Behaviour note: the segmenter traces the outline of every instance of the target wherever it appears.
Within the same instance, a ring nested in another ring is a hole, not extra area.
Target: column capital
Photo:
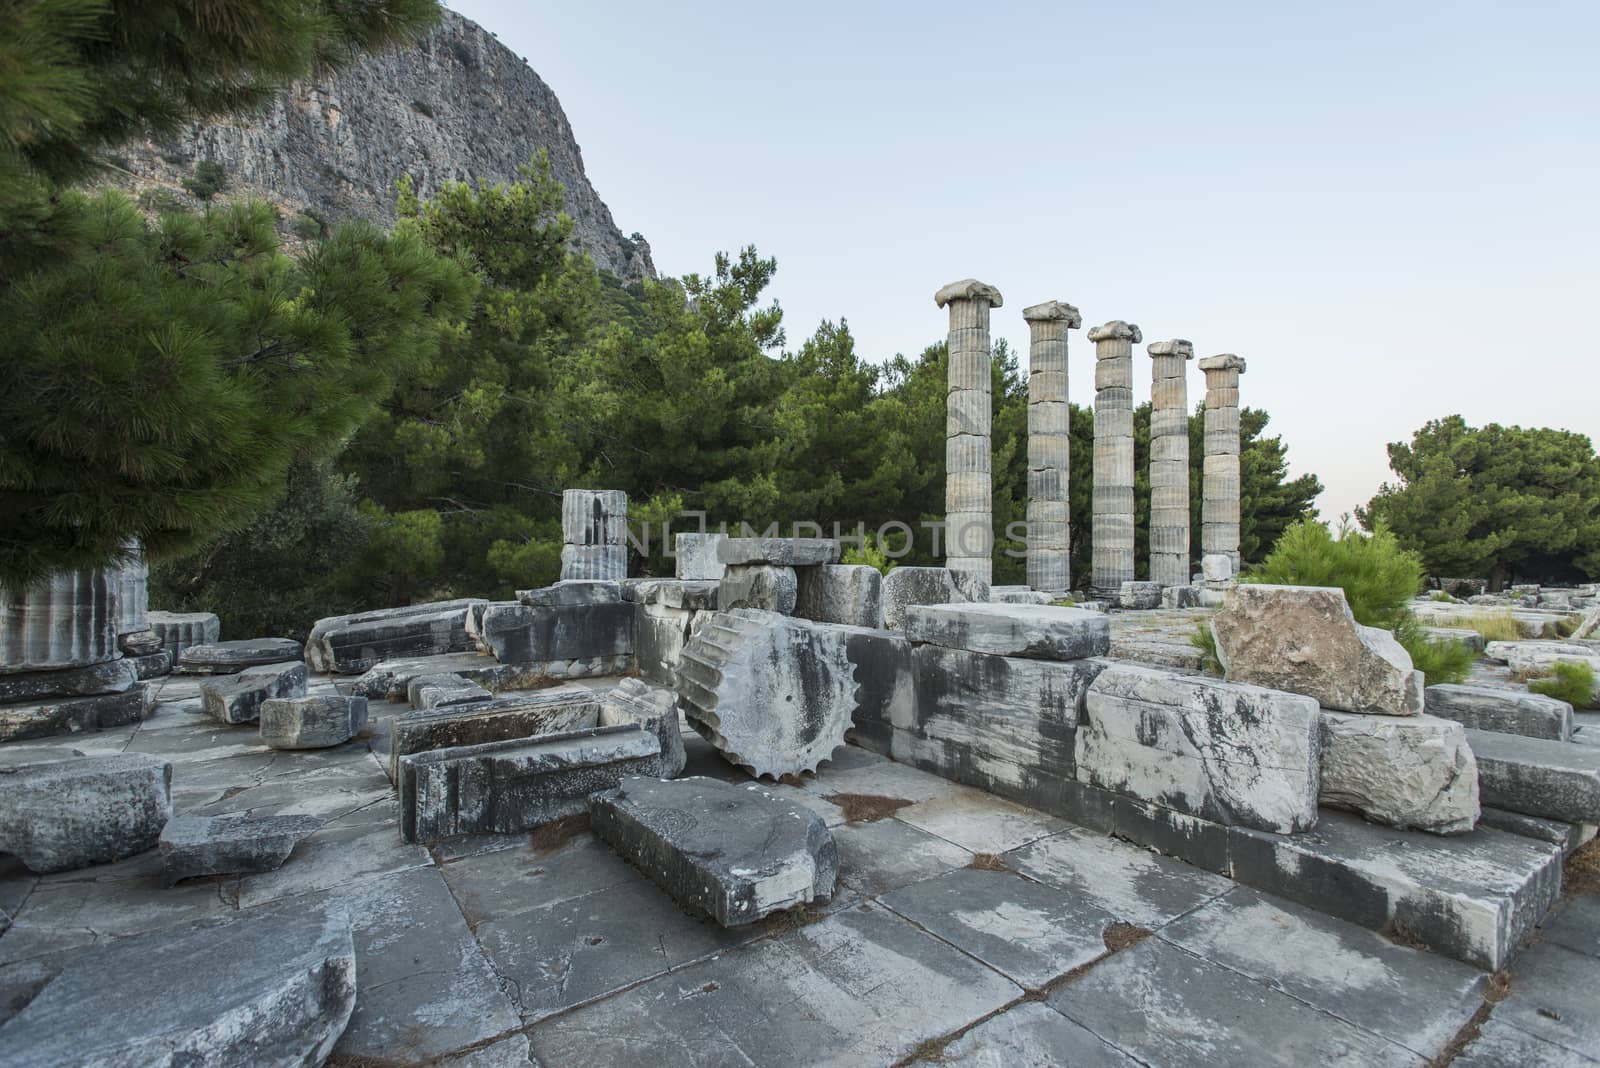
[[[1134,343],[1142,341],[1142,335],[1138,326],[1121,320],[1114,320],[1092,328],[1087,333],[1088,340],[1097,342],[1104,340],[1128,340]]]
[[[1148,354],[1152,357],[1167,356],[1179,356],[1186,360],[1193,359],[1193,346],[1190,341],[1182,339],[1171,339],[1151,343],[1147,348]]]
[[[969,278],[948,284],[937,291],[934,297],[937,307],[942,308],[954,301],[961,300],[984,300],[993,308],[1002,307],[1002,296],[997,288],[974,279]]]
[[[1236,371],[1242,374],[1246,371],[1246,360],[1234,354],[1226,353],[1204,358],[1197,362],[1197,367],[1203,371]]]
[[[1077,308],[1064,302],[1052,300],[1025,308],[1022,313],[1024,320],[1029,322],[1040,321],[1065,321],[1067,329],[1078,329],[1081,325],[1081,316]]]

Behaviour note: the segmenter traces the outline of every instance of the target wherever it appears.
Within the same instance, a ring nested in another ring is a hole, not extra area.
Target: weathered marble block
[[[1584,745],[1471,729],[1465,733],[1478,764],[1482,804],[1516,812],[1570,822],[1600,823],[1600,748]]]
[[[482,598],[466,598],[321,619],[314,624],[305,647],[305,657],[313,672],[359,674],[383,661],[467,651],[474,647],[466,631],[466,611],[485,602]]]
[[[170,653],[175,665],[187,648],[197,645],[213,644],[220,640],[220,621],[214,613],[199,612],[185,613],[150,611],[147,615],[147,625],[161,640],[164,648]]]
[[[48,671],[0,674],[0,703],[16,703],[58,698],[111,694],[126,692],[139,681],[136,666],[127,659],[114,659],[86,666]]]
[[[141,682],[169,675],[173,665],[172,655],[166,649],[161,649],[156,652],[145,655],[128,657],[124,659],[134,667],[137,677]]]
[[[494,697],[489,690],[459,675],[451,674],[433,674],[418,676],[409,680],[406,689],[407,699],[414,709],[427,710],[479,703]]]
[[[715,611],[718,607],[720,580],[696,580],[639,578],[628,580],[621,584],[623,600],[632,603],[645,604],[696,611]]]
[[[719,545],[727,536],[719,533],[678,533],[675,537],[675,573],[678,579],[720,581],[725,568],[719,557]]]
[[[673,686],[683,650],[704,619],[709,618],[710,612],[669,606],[661,603],[639,603],[634,606],[634,653],[636,666],[642,678],[658,685]]]
[[[1120,584],[1118,595],[1118,603],[1121,608],[1133,610],[1147,610],[1161,607],[1162,589],[1161,583],[1136,581],[1126,581]]]
[[[0,742],[4,742],[98,731],[142,721],[155,710],[153,685],[140,683],[121,693],[44,700],[38,703],[8,704],[0,705]]]
[[[664,778],[673,778],[681,774],[686,764],[687,756],[681,733],[676,693],[671,688],[652,686],[637,678],[626,678],[601,697],[597,726],[603,727],[636,725],[652,733],[657,737],[660,749],[660,775]]]
[[[717,545],[718,560],[726,566],[763,564],[786,567],[828,564],[837,562],[841,553],[840,541],[823,538],[789,538],[767,537],[723,538]]]
[[[401,758],[401,779],[411,790],[401,794],[401,834],[405,841],[432,841],[466,834],[519,833],[558,819],[586,812],[590,795],[614,788],[627,776],[658,776],[661,768],[657,736],[635,725],[626,725],[415,753]]]
[[[831,898],[839,870],[838,847],[820,816],[794,802],[773,796],[754,783],[734,784],[700,776],[670,781],[628,777],[615,789],[589,797],[592,830],[691,913],[709,916],[725,927],[747,925],[781,910]]]
[[[236,673],[248,667],[275,664],[302,659],[302,645],[288,638],[260,638],[197,645],[185,649],[174,669],[178,674],[219,675]]]
[[[1559,741],[1570,741],[1573,729],[1573,709],[1569,703],[1546,696],[1499,688],[1454,684],[1429,685],[1425,691],[1425,708],[1428,713],[1457,721],[1471,728]]]
[[[1461,834],[1473,830],[1479,815],[1478,770],[1463,727],[1455,721],[1432,716],[1394,717],[1324,711],[1321,718],[1321,803],[1356,811],[1374,822],[1439,834]]]
[[[898,566],[885,576],[883,586],[883,626],[891,630],[904,629],[908,609],[913,606],[958,603],[970,600],[957,587],[954,575],[947,568]]]
[[[627,578],[628,562],[628,547],[624,544],[590,545],[564,544],[561,551],[561,580],[604,581],[619,581]]]
[[[982,653],[1028,659],[1072,660],[1105,655],[1110,647],[1110,621],[1107,615],[1074,608],[990,603],[912,606],[907,609],[905,633],[911,641]]]
[[[222,723],[235,724],[257,721],[261,703],[272,698],[288,698],[305,696],[309,674],[303,661],[295,661],[246,667],[237,674],[205,679],[199,685],[202,708],[207,714]]]
[[[368,703],[366,698],[335,695],[267,699],[259,707],[259,730],[261,742],[275,749],[292,750],[326,748],[346,743],[360,733],[367,721]]]
[[[1242,826],[1284,834],[1306,830],[1316,825],[1320,762],[1320,714],[1314,699],[1257,687],[1127,665],[1116,665],[1101,672],[1088,690],[1084,720],[1076,734],[1076,770],[1079,781],[1228,826]]]
[[[1033,589],[1027,586],[1003,586],[991,586],[990,596],[993,603],[1028,605],[1050,605],[1056,598],[1055,594]]]
[[[11,853],[33,872],[43,873],[68,870],[121,859],[153,848],[172,813],[170,790],[173,766],[166,761],[147,754],[118,754],[0,767],[0,853]]]
[[[24,590],[0,587],[0,675],[83,666],[117,658],[120,576],[113,570],[60,572]]]
[[[481,702],[395,717],[390,729],[390,773],[404,796],[406,787],[401,781],[401,757],[435,749],[474,745],[591,728],[599,725],[600,705],[598,696],[584,688],[554,692],[508,695]]]
[[[171,886],[184,879],[221,874],[246,874],[273,870],[281,866],[299,841],[320,828],[322,820],[310,815],[271,815],[228,814],[216,816],[185,815],[172,818],[162,831],[158,843],[162,858],[165,884]]]
[[[578,546],[608,546],[624,544],[627,534],[628,497],[625,491],[617,490],[567,489],[562,494],[562,527],[564,544]]]
[[[617,601],[606,603],[534,607],[515,602],[498,602],[487,604],[480,625],[480,638],[501,663],[526,663],[631,656],[633,649],[633,606],[622,602],[619,596]]]
[[[150,655],[164,650],[164,644],[160,635],[147,627],[143,629],[119,634],[118,646],[126,657],[136,657]]]
[[[1243,584],[1233,587],[1211,622],[1219,659],[1228,679],[1315,697],[1323,706],[1340,711],[1394,715],[1416,715],[1422,711],[1424,678],[1390,632],[1356,624],[1341,588]]]
[[[18,1068],[66,1068],[83,1065],[132,1066],[314,1065],[324,1063],[349,1022],[356,1002],[356,959],[347,914],[298,903],[245,910],[236,917],[159,930],[99,944],[77,957],[0,1031],[0,1047],[19,1057]],[[129,996],[131,977],[160,976],[160,997]]]
[[[526,606],[543,607],[616,604],[622,600],[622,583],[614,580],[571,579],[559,581],[550,586],[534,589],[518,591],[518,601]]]
[[[719,585],[719,608],[724,611],[739,609],[751,609],[788,614],[795,612],[798,601],[798,578],[794,567],[760,564],[729,564]]]
[[[877,629],[882,626],[883,608],[883,575],[872,566],[827,564],[797,569],[798,592],[793,614],[816,621]]]

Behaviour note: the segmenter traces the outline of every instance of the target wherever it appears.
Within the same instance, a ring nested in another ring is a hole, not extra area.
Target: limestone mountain
[[[563,185],[576,243],[589,251],[598,266],[628,280],[656,276],[648,244],[638,232],[625,237],[585,174],[581,151],[556,95],[528,64],[476,23],[447,10],[439,27],[414,46],[363,56],[349,66],[291,84],[262,114],[238,121],[199,123],[175,140],[125,145],[111,161],[125,170],[145,207],[195,202],[195,165],[208,161],[221,166],[222,195],[252,195],[272,201],[284,214],[286,231],[357,216],[387,225],[394,221],[395,182],[410,173],[420,196],[428,197],[445,181],[463,179],[507,180],[540,149],[548,153],[553,176]]]

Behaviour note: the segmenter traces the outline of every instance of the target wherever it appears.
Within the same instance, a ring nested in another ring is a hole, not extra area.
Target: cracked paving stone
[[[850,895],[875,896],[963,867],[971,861],[973,854],[959,846],[890,817],[870,822],[844,825],[833,830],[840,860],[840,883],[836,898],[843,899]]]
[[[587,831],[552,849],[534,849],[529,834],[514,836],[515,848],[501,849],[445,863],[441,870],[469,923],[474,927],[618,885],[644,881],[640,873]],[[467,838],[448,841],[471,841]]]
[[[1028,1002],[1017,1006],[980,1024],[946,1047],[935,1063],[946,1068],[1058,1068],[1068,1064],[1074,1068],[1137,1068],[1141,1063],[1101,1040],[1086,1029],[1039,1002]]]
[[[298,845],[293,860],[278,870],[244,877],[240,885],[240,908],[247,908],[290,895],[342,886],[358,880],[433,864],[431,858],[421,846],[402,842],[397,831],[397,804],[392,798],[330,821]]]
[[[1539,942],[1523,951],[1511,964],[1512,981],[1508,997],[1494,1009],[1493,1018],[1580,1056],[1600,1061],[1600,1012],[1595,1011],[1600,999],[1600,959],[1551,942]]]
[[[1451,1063],[1451,1068],[1587,1068],[1595,1068],[1600,1062],[1534,1036],[1491,1016],[1483,1025],[1478,1036]]]
[[[1065,821],[972,788],[957,787],[951,791],[898,810],[895,818],[952,842],[974,852],[1003,853],[1067,829],[1072,826]]]

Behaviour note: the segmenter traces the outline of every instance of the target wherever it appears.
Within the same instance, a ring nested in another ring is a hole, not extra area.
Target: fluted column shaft
[[[1068,401],[1068,331],[1080,327],[1082,319],[1075,307],[1055,300],[1024,309],[1023,315],[1030,328],[1028,434],[1028,482],[1026,572],[1029,587],[1037,591],[1065,594],[1070,588],[1070,411]]]
[[[936,305],[949,312],[947,391],[946,498],[945,556],[947,569],[977,575],[986,584],[992,580],[993,523],[992,510],[990,310],[1002,306],[1002,295],[993,287],[969,278],[943,287],[935,295]]]
[[[619,581],[627,577],[628,553],[627,540],[627,494],[619,490],[568,489],[563,492],[562,507],[563,544],[561,578],[565,580],[606,580]]]
[[[1092,511],[1092,585],[1100,596],[1118,595],[1123,582],[1134,580],[1134,447],[1132,389],[1132,345],[1143,339],[1137,326],[1118,320],[1091,329],[1087,335],[1096,346],[1096,377]]]
[[[1149,536],[1149,580],[1164,586],[1188,585],[1192,577],[1190,554],[1189,443],[1186,382],[1187,362],[1194,357],[1192,344],[1184,339],[1152,343],[1147,349],[1152,359],[1152,395],[1150,471],[1151,505]]]
[[[1238,573],[1240,561],[1240,450],[1239,378],[1246,368],[1246,361],[1232,353],[1202,359],[1198,364],[1206,378],[1204,429],[1202,522],[1202,552],[1206,555],[1220,554],[1229,556],[1234,575]]]

